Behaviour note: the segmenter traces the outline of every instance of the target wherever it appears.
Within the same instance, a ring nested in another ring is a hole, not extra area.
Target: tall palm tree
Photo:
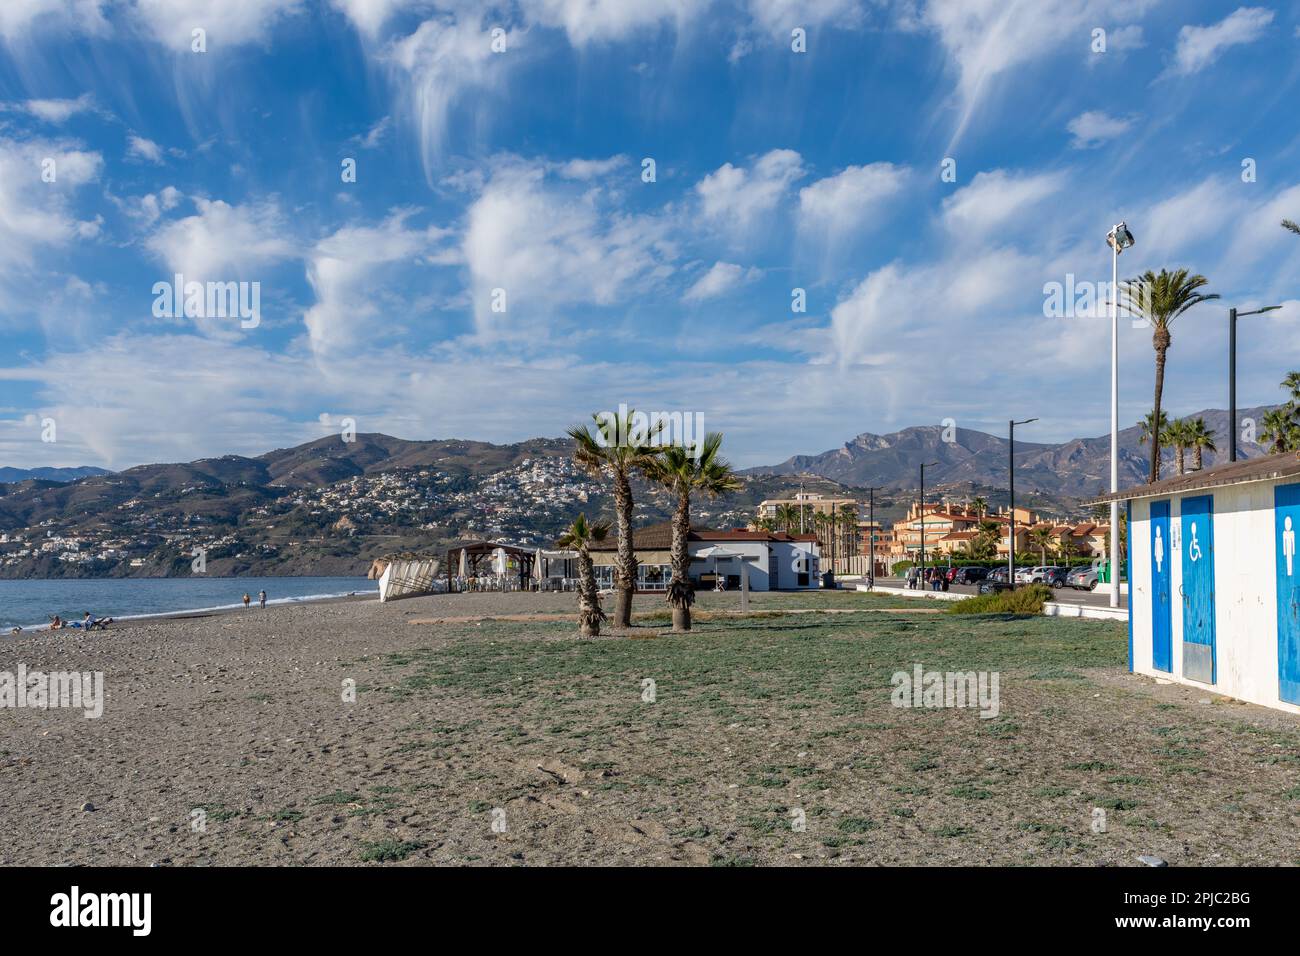
[[[1296,234],[1300,234],[1300,225],[1291,220],[1283,219],[1281,225],[1286,229]]]
[[[633,501],[630,479],[635,472],[644,472],[654,459],[657,449],[650,446],[662,424],[641,435],[632,428],[631,421],[636,412],[629,409],[621,419],[616,415],[593,415],[595,433],[586,426],[575,426],[567,430],[574,443],[574,462],[593,477],[607,477],[612,480],[618,541],[617,557],[614,572],[614,583],[616,592],[615,627],[626,628],[631,626],[632,603],[637,573],[632,527]]]
[[[1203,418],[1199,417],[1188,424],[1188,432],[1189,444],[1193,454],[1193,470],[1198,471],[1203,468],[1203,451],[1218,451],[1214,441],[1215,431],[1207,427]]]
[[[858,509],[855,504],[845,504],[840,507],[842,535],[843,540],[842,553],[843,557],[847,559],[853,556],[857,549]]]
[[[668,490],[676,498],[672,524],[671,563],[672,571],[667,597],[672,613],[674,631],[689,631],[691,627],[690,609],[694,602],[694,589],[689,576],[688,538],[690,531],[690,499],[693,491],[700,491],[712,498],[740,488],[741,484],[728,462],[719,455],[723,435],[719,433],[708,433],[697,451],[674,445],[663,449],[646,471],[647,476]]]
[[[1185,466],[1186,450],[1190,443],[1190,427],[1188,422],[1182,418],[1171,422],[1165,430],[1165,442],[1173,447],[1175,452],[1176,473],[1179,477],[1185,474]]]
[[[605,540],[609,531],[609,522],[590,522],[585,514],[579,514],[556,542],[562,548],[576,550],[578,555],[579,579],[578,597],[579,601],[579,630],[582,637],[599,637],[600,625],[607,618],[600,606],[599,594],[595,581],[593,565],[589,550],[590,545]]]
[[[1150,440],[1156,450],[1153,456],[1155,463],[1155,478],[1150,480],[1158,480],[1159,474],[1160,457],[1158,449],[1164,444],[1168,444],[1168,430],[1170,425],[1168,417],[1162,410],[1159,414],[1159,428],[1154,427],[1153,423],[1156,419],[1156,411],[1151,411],[1138,423],[1141,430],[1138,443],[1145,444]]]
[[[1191,275],[1187,269],[1180,269],[1173,272],[1164,269],[1157,275],[1149,270],[1140,278],[1129,282],[1124,293],[1125,304],[1131,313],[1143,316],[1153,327],[1152,345],[1155,351],[1155,381],[1153,406],[1156,420],[1160,419],[1166,360],[1171,341],[1171,326],[1176,318],[1197,304],[1219,298],[1218,294],[1208,294],[1197,291],[1209,282],[1202,274]],[[1160,443],[1153,441],[1149,482],[1159,480],[1160,464]]]
[[[1285,406],[1281,408],[1271,410],[1263,415],[1260,422],[1260,438],[1269,445],[1269,453],[1274,454],[1282,453],[1300,447],[1300,427],[1297,427],[1292,410]]]

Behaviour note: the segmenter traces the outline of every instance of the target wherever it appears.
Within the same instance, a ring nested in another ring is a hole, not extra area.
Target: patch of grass
[[[949,795],[965,799],[980,800],[990,799],[993,795],[991,791],[969,783],[964,783],[952,788],[948,791]]]
[[[381,841],[363,843],[360,858],[363,862],[386,862],[403,860],[413,853],[423,848],[425,844],[409,841],[399,841],[391,838]]]
[[[1134,809],[1140,805],[1135,801],[1118,797],[1103,797],[1099,796],[1093,798],[1092,802],[1094,806],[1109,810],[1122,811]]]
[[[347,792],[341,790],[337,790],[331,793],[318,796],[312,799],[312,803],[316,805],[345,805],[359,802],[363,799],[360,794]]]
[[[936,829],[934,832],[937,836],[947,838],[955,838],[963,836],[970,833],[970,828],[963,826],[946,824]]]
[[[1080,762],[1066,765],[1065,769],[1070,770],[1099,772],[1106,771],[1111,771],[1116,769],[1115,765],[1102,761],[1093,760],[1093,761]]]
[[[277,822],[296,822],[304,818],[305,814],[301,811],[289,808],[285,808],[276,811],[268,817],[269,820]]]
[[[841,820],[836,828],[845,833],[861,833],[876,829],[879,827],[873,820],[863,817],[848,817]]]
[[[233,810],[229,809],[222,805],[212,804],[204,804],[196,808],[204,811],[207,820],[212,822],[223,823],[241,816],[241,811]]]
[[[1070,788],[1055,786],[1047,786],[1036,788],[1034,792],[1036,796],[1047,798],[1058,798],[1070,795],[1074,791]]]

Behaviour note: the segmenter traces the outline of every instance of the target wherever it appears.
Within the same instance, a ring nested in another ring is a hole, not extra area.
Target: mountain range
[[[26,469],[10,467],[0,467],[0,483],[14,483],[27,480],[38,480],[60,482],[70,482],[87,476],[110,474],[108,470],[92,466],[81,466],[79,467],[41,467]]]
[[[839,448],[814,455],[798,455],[776,465],[746,469],[745,475],[773,475],[812,474],[854,487],[876,486],[900,490],[919,486],[919,464],[927,462],[927,488],[1005,487],[1007,480],[1009,439],[967,429],[920,425],[885,435],[862,433]],[[1024,427],[1017,432],[1016,451],[1016,488],[1057,498],[1083,498],[1109,486],[1110,436],[1079,438],[1055,444],[1026,441],[1033,427]],[[1145,481],[1150,467],[1150,446],[1140,443],[1141,429],[1136,424],[1119,432],[1119,484],[1124,488]],[[1218,452],[1205,452],[1203,468],[1227,459],[1228,412],[1207,408],[1188,417],[1201,417],[1215,434]],[[1238,457],[1252,457],[1266,452],[1258,443],[1238,441]],[[1239,417],[1259,420],[1269,407],[1238,409]],[[1164,469],[1171,474],[1174,467],[1172,450],[1165,449],[1162,456]]]

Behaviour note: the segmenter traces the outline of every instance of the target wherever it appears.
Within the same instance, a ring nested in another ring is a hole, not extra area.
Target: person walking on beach
[[[251,599],[249,593],[244,593],[242,600],[244,605],[246,609],[250,606]]]
[[[264,609],[266,607],[267,599],[267,594],[264,589],[259,592],[259,602],[260,608]]]

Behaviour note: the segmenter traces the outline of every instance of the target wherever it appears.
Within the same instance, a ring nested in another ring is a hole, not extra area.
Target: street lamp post
[[[1236,408],[1236,324],[1239,317],[1261,314],[1277,310],[1282,307],[1274,305],[1261,308],[1256,310],[1239,312],[1236,308],[1229,309],[1229,416],[1230,438],[1229,461],[1234,463],[1237,459],[1237,436],[1238,426]]]
[[[920,468],[920,520],[921,524],[920,553],[920,573],[919,582],[922,590],[925,590],[925,498],[924,494],[925,486],[924,477],[926,467],[936,467],[938,462],[932,463],[921,463]]]
[[[1039,418],[1033,418],[1021,421],[1009,420],[1009,518],[1008,559],[1009,583],[1011,590],[1015,588],[1015,503],[1014,480],[1014,430],[1016,426],[1035,422]]]
[[[874,566],[876,532],[874,518],[874,491],[878,490],[879,486],[868,487],[869,495],[869,562],[868,585],[869,590],[874,588]]]
[[[1120,221],[1108,234],[1106,240],[1112,249],[1111,325],[1112,336],[1111,365],[1111,494],[1118,492],[1118,436],[1119,432],[1118,399],[1118,257],[1123,250],[1132,246],[1135,241],[1125,222]],[[1112,500],[1110,507],[1110,548],[1109,577],[1111,585],[1110,607],[1118,607],[1119,587],[1116,578],[1119,548],[1119,508],[1117,500]]]

